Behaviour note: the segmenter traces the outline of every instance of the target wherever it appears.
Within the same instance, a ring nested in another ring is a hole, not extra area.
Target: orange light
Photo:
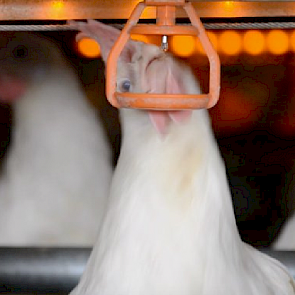
[[[159,35],[150,35],[148,36],[149,40],[149,43],[153,44],[157,46],[161,46],[162,41],[162,37]],[[168,39],[168,44],[169,42],[169,37]]]
[[[209,31],[211,32],[207,32],[207,34],[213,46],[216,51],[218,50],[218,41],[216,33]]]
[[[130,38],[133,40],[139,41],[147,43],[151,43],[149,41],[149,38],[145,35],[135,34],[131,34]]]
[[[100,56],[100,48],[98,43],[93,39],[88,38],[84,38],[80,40],[79,40],[77,45],[79,53],[88,58],[95,58]]]
[[[205,55],[205,52],[203,48],[201,43],[197,37],[195,41],[196,42],[195,45],[195,52],[199,53],[200,54]]]
[[[44,16],[45,14],[47,18],[48,17],[55,19],[63,19],[66,17],[65,15],[68,10],[69,12],[69,10],[71,6],[72,5],[67,2],[66,4],[64,1],[59,1],[55,0],[57,1],[53,1],[47,2],[43,1],[44,3],[42,6],[44,10]]]
[[[268,49],[272,54],[276,54],[277,55],[286,53],[288,51],[289,43],[288,37],[287,33],[281,30],[273,30],[269,32],[266,37],[266,42]]]
[[[234,9],[234,5],[233,1],[224,1],[224,7],[226,11],[230,12]]]
[[[289,41],[290,43],[290,49],[293,51],[295,51],[295,29],[290,35]]]
[[[153,45],[161,46],[161,36],[157,35],[145,35],[135,34],[131,34],[130,37],[132,40],[139,41],[146,43],[155,44]]]
[[[191,55],[195,52],[196,46],[196,38],[192,36],[172,36],[171,41],[171,46],[172,50],[176,55],[184,57],[187,57]]]
[[[263,34],[259,31],[255,30],[250,30],[244,34],[243,41],[243,45],[245,52],[246,52],[252,55],[259,55],[265,48],[265,38]]]
[[[242,48],[242,40],[241,35],[234,31],[226,31],[222,33],[221,34],[219,39],[220,47],[221,51],[225,54],[230,55],[235,55],[239,54]]]
[[[207,30],[207,35],[212,44],[212,45],[217,52],[218,44],[217,35],[215,33],[211,32],[208,32]],[[201,43],[197,37],[197,39],[195,45],[195,51],[201,54],[205,55],[205,52],[201,44]]]
[[[56,9],[60,9],[64,7],[64,2],[62,1],[53,1],[52,4],[52,8]]]

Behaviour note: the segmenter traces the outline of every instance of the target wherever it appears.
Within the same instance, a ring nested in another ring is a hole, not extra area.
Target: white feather
[[[147,112],[136,110],[122,110],[121,115],[123,126],[123,144],[118,164],[112,182],[110,200],[100,234],[81,280],[71,295],[217,295],[288,295],[295,294],[293,280],[281,264],[242,242],[236,226],[225,168],[212,132],[210,121],[206,110],[196,110],[189,121],[178,124],[171,121],[165,136],[160,136],[151,123]],[[200,93],[199,87],[189,69],[168,56],[164,57],[160,50],[150,45],[135,45],[137,49],[136,56],[128,63],[119,63],[118,82],[128,74],[135,91],[146,91],[137,85],[143,85],[143,66],[153,62],[153,57],[163,56],[162,71],[152,73],[162,80],[165,73],[165,63],[172,62],[185,86],[186,93]],[[77,27],[87,34],[87,29],[85,24]],[[96,28],[99,36],[99,29],[89,22],[89,30]],[[101,25],[102,30],[108,30],[106,26]]]
[[[38,74],[34,76],[26,93],[14,105],[15,120],[11,143],[0,184],[0,245],[29,246],[91,246],[95,240],[109,192],[110,181],[112,173],[111,162],[111,150],[101,125],[94,110],[89,104],[77,78],[73,71],[62,59],[56,48],[52,45],[50,56],[56,55],[62,60],[57,62],[55,66],[44,69],[42,63],[38,65],[38,60],[34,56],[31,65],[37,64]],[[40,44],[47,45],[43,39],[39,38]]]

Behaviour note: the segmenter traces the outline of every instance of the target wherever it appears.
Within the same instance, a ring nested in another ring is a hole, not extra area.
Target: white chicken
[[[293,278],[279,262],[263,254],[241,241],[235,222],[229,188],[223,163],[212,131],[208,114],[206,110],[168,112],[122,109],[121,114],[123,129],[123,140],[121,152],[112,183],[109,203],[99,236],[78,286],[72,291],[72,295],[235,295],[287,295],[295,294]],[[200,93],[199,85],[189,68],[173,57],[155,46],[129,40],[118,61],[117,87],[119,91],[164,93]],[[81,31],[79,38],[86,36],[96,39],[101,46],[102,56],[105,60],[114,41],[119,36],[119,31],[112,27],[93,21],[85,23],[71,22],[72,26]]]
[[[96,238],[99,227],[99,222],[105,209],[106,200],[109,194],[110,182],[112,176],[111,149],[96,112],[90,105],[76,75],[56,45],[44,37],[25,32],[20,33],[5,33],[1,36],[0,63],[0,101],[12,103],[15,117],[11,142],[2,172],[0,183],[0,246],[92,246]]]

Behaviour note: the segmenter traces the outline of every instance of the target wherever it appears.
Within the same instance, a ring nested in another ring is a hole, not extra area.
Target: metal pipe
[[[85,267],[88,258],[90,254],[90,249],[66,248],[0,248],[0,293],[3,286],[11,292],[24,292],[31,291],[48,292],[57,291],[58,293],[63,292],[69,292],[77,283]]]
[[[279,29],[295,29],[295,21],[279,21],[273,22],[267,21],[253,22],[227,22],[229,23],[223,22],[213,23],[206,19],[206,23],[203,23],[205,29],[212,30],[244,30],[257,29],[264,30]],[[50,23],[44,24],[22,24],[20,25],[11,23],[6,25],[0,25],[0,32],[3,31],[73,31],[73,29],[70,25],[62,24],[54,24]],[[121,24],[112,22],[111,24],[117,28],[122,29],[123,25]],[[191,25],[183,21],[183,22],[177,24],[187,25]],[[136,33],[137,28],[133,28],[131,33]],[[144,28],[149,29],[149,25],[142,25]],[[145,34],[149,33],[148,30]]]
[[[81,248],[0,248],[0,292],[6,288],[11,293],[34,291],[35,292],[54,292],[59,294],[68,292],[76,286],[87,262],[91,249]],[[279,260],[287,267],[295,279],[295,252],[290,252],[263,250],[263,252]]]

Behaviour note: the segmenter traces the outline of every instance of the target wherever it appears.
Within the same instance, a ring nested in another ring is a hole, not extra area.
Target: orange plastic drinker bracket
[[[106,84],[106,93],[109,101],[115,108],[130,108],[143,109],[166,110],[196,109],[213,107],[217,102],[219,98],[220,86],[220,63],[219,58],[207,36],[204,28],[191,3],[184,0],[164,1],[159,1],[148,0],[137,4],[116,42],[110,52],[107,63]],[[165,94],[135,93],[125,92],[127,93],[116,92],[117,62],[118,58],[129,38],[131,33],[147,35],[147,34],[160,35],[196,35],[199,39],[209,60],[210,67],[209,90],[209,94]],[[147,6],[155,6],[157,10],[157,24],[137,24],[138,21],[143,11]],[[186,12],[192,25],[175,25],[175,7],[182,7]]]

